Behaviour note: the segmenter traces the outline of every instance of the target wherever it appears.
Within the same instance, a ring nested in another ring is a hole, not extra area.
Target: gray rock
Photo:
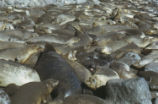
[[[156,98],[153,103],[154,104],[158,104],[158,98]]]
[[[1,89],[0,90],[0,104],[11,104],[11,102],[9,97],[5,91]]]
[[[142,78],[132,78],[134,79],[122,80],[110,80],[107,84],[106,89],[105,87],[106,95],[107,93],[106,99],[110,100],[114,102],[114,104],[152,104],[151,101],[151,94],[149,90],[149,87],[146,81]]]
[[[158,79],[157,81],[158,77],[158,73],[157,72],[149,71],[139,71],[138,74],[138,76],[145,78],[146,82],[147,80],[149,84],[151,90],[158,90]]]
[[[158,98],[158,91],[151,91],[152,99],[154,99]]]
[[[53,4],[60,6],[64,5],[73,4],[78,4],[86,2],[88,0],[0,0],[0,7],[9,6],[24,7],[28,7],[28,6],[32,7],[43,6]]]
[[[148,63],[150,64],[146,65],[144,70],[147,71],[149,71],[158,72],[158,63],[154,62],[152,63]]]

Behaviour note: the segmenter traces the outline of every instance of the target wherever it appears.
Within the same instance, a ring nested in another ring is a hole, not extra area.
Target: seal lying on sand
[[[79,80],[73,71],[72,67],[59,55],[56,52],[52,51],[44,51],[46,52],[42,53],[38,60],[36,66],[35,64],[35,69],[36,69],[40,76],[41,80],[45,80],[51,78],[58,80],[60,81],[59,85],[56,90],[57,95],[55,95],[59,98],[64,98],[71,95],[78,93],[82,92],[81,91],[80,81]]]

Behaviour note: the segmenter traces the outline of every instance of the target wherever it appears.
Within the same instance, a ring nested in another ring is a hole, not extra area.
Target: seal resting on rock
[[[60,98],[65,98],[71,95],[81,93],[81,87],[80,82],[72,68],[60,55],[53,51],[48,51],[48,50],[44,52],[40,55],[40,56],[35,66],[35,68],[39,74],[41,80],[45,80],[51,78],[58,80],[60,81],[59,85],[56,90],[56,94],[55,97]]]
[[[58,84],[59,82],[56,80],[52,79],[48,79],[43,82],[31,82],[26,84],[22,86],[17,86],[12,84],[7,86],[5,90],[10,96],[11,98],[11,103],[14,104],[41,104],[42,102],[46,103],[48,98],[50,94]]]

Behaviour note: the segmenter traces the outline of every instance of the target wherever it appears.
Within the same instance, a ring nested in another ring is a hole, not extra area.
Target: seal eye
[[[16,62],[18,62],[18,59],[16,58],[13,60]]]
[[[137,57],[135,55],[131,55],[132,59],[133,58]]]

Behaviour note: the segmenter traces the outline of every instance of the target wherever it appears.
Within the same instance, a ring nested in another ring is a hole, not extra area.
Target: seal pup
[[[46,80],[42,82],[32,82],[25,84],[21,86],[12,85],[8,86],[7,87],[6,92],[10,94],[8,95],[11,95],[11,103],[14,104],[41,104],[42,102],[46,103],[48,99],[50,94],[58,84],[60,82],[58,81],[53,79],[50,79]],[[12,90],[14,91],[11,91]]]

